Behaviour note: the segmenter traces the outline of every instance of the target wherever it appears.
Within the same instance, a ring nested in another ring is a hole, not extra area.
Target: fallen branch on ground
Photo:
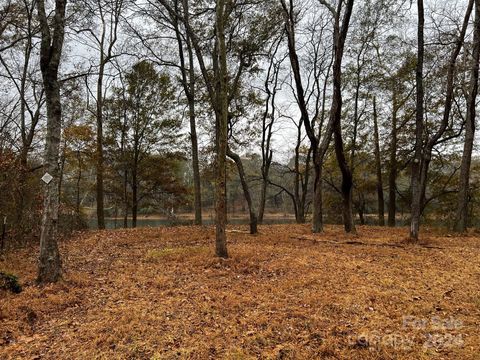
[[[307,241],[311,241],[315,243],[319,243],[335,245],[353,245],[364,246],[385,247],[402,248],[406,248],[404,244],[398,243],[367,243],[355,240],[339,241],[330,240],[318,239],[314,237],[304,236],[293,236],[290,238],[294,239]],[[441,247],[425,244],[415,244],[419,246],[430,249],[445,249]]]

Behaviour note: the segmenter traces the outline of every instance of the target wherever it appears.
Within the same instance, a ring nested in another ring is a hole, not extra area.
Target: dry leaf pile
[[[427,229],[422,233],[424,241],[418,245],[405,243],[406,229],[390,229],[375,227],[359,227],[359,236],[346,236],[340,227],[329,226],[324,234],[312,236],[309,225],[259,226],[260,234],[251,237],[242,226],[231,227],[228,234],[231,259],[221,260],[213,257],[214,231],[213,227],[184,227],[88,232],[80,234],[62,244],[65,281],[41,288],[34,285],[37,249],[25,249],[0,259],[0,270],[18,275],[24,290],[21,294],[0,293],[0,359],[311,359],[315,358],[356,359],[480,359],[480,239],[473,234],[462,238]]]

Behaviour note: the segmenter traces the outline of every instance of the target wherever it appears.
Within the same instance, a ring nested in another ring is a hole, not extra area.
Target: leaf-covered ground
[[[18,274],[25,290],[19,295],[0,293],[0,359],[307,359],[320,358],[355,359],[480,359],[480,239],[473,235],[461,238],[424,230],[422,245],[405,244],[407,229],[360,227],[358,236],[346,236],[340,227],[328,227],[323,235],[311,236],[308,225],[260,226],[260,234],[254,237],[246,233],[247,227],[232,227],[228,233],[230,260],[220,260],[213,256],[214,229],[210,227],[183,227],[90,232],[79,235],[61,245],[64,262],[64,282],[41,288],[34,284],[37,249],[28,249],[6,256],[0,263],[0,270]]]

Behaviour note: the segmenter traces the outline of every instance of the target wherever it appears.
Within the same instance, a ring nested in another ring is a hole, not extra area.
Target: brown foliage
[[[102,231],[82,233],[61,246],[65,267],[64,282],[39,288],[34,283],[37,254],[30,249],[7,256],[0,264],[0,269],[19,275],[24,289],[22,294],[0,294],[0,358],[100,359],[202,359],[215,358],[238,359],[270,358],[405,359],[424,359],[436,354],[438,359],[478,359],[480,337],[478,330],[480,315],[479,251],[480,240],[477,236],[455,237],[426,230],[423,245],[405,243],[407,230],[360,227],[358,236],[346,236],[340,227],[327,227],[325,234],[311,236],[309,225],[260,226],[258,236],[248,236],[246,227],[236,227],[229,232],[231,259],[223,260],[214,257],[214,229],[210,227],[189,227]],[[453,318],[458,327],[436,326],[435,319],[445,321]],[[461,340],[461,344],[445,342],[449,335]],[[407,315],[423,322],[404,322]]]

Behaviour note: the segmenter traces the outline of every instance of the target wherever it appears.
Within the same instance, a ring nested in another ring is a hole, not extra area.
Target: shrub
[[[4,290],[9,291],[16,294],[20,293],[22,290],[22,288],[18,280],[17,276],[4,272],[0,272],[0,290]]]

